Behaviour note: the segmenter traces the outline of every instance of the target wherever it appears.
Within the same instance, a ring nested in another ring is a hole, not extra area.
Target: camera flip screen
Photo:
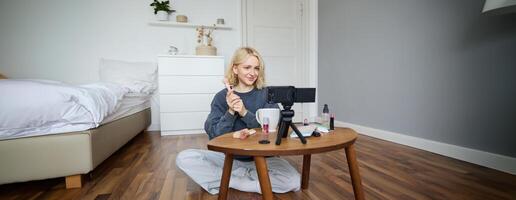
[[[295,102],[315,102],[316,89],[314,88],[297,88],[296,92],[295,93]]]

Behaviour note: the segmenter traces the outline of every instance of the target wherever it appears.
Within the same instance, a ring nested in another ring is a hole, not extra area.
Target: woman
[[[210,140],[223,134],[247,128],[256,128],[260,127],[257,121],[254,113],[261,108],[277,108],[277,104],[268,104],[266,100],[264,64],[260,55],[254,48],[244,47],[236,50],[229,66],[226,71],[225,76],[226,89],[222,90],[216,94],[211,104],[211,111],[205,123],[205,128]],[[179,153],[176,160],[176,165],[204,189],[213,195],[219,193],[219,188],[224,160],[224,154],[212,151],[195,149],[188,149]],[[280,193],[299,190],[300,186],[300,175],[286,160],[276,157],[269,157],[267,161],[269,171],[269,175],[273,192]],[[241,156],[235,155],[232,170],[229,187],[239,190],[249,192],[256,192],[261,193],[259,182],[257,175],[255,164],[252,157]]]

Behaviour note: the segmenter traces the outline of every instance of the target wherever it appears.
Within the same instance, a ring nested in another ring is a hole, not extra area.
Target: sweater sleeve
[[[248,128],[256,128],[260,127],[260,124],[257,122],[255,113],[250,112],[248,111],[245,116],[241,118],[244,122]]]
[[[226,133],[231,132],[234,125],[236,119],[236,115],[229,114],[225,99],[225,98],[221,100],[220,95],[216,95],[213,100],[211,104],[211,111],[204,125],[205,130],[208,135],[210,140],[216,137]]]

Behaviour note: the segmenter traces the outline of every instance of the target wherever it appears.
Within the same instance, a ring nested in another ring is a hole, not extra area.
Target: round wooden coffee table
[[[225,154],[225,158],[220,187],[219,199],[226,199],[228,191],[229,184],[233,161],[233,155],[240,155],[253,156],[255,161],[263,199],[269,200],[273,200],[273,195],[265,157],[270,156],[303,155],[303,165],[301,183],[301,189],[308,189],[309,174],[310,170],[311,154],[332,151],[344,148],[349,168],[355,199],[364,199],[364,196],[353,144],[357,138],[357,134],[354,130],[347,128],[336,128],[336,129],[319,137],[307,137],[307,144],[302,144],[298,138],[283,138],[281,145],[275,145],[276,132],[270,134],[268,139],[272,142],[268,144],[259,144],[260,136],[263,134],[260,129],[254,129],[258,132],[244,140],[232,138],[232,133],[224,134],[209,141],[207,147],[209,150],[221,152]]]

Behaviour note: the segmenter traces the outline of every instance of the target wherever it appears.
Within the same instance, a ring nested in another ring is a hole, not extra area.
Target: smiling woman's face
[[[258,79],[260,70],[259,61],[255,56],[249,56],[246,60],[246,61],[238,65],[233,66],[233,72],[237,75],[239,82],[239,84],[243,84],[246,86],[254,86],[255,81]]]

